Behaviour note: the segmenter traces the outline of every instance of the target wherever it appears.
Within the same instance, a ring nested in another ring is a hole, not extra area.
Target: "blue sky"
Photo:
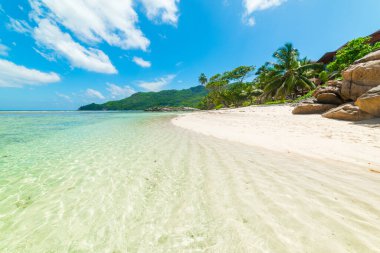
[[[123,98],[139,91],[156,91],[164,89],[180,89],[197,85],[197,78],[201,72],[211,75],[242,65],[254,65],[259,66],[270,59],[273,52],[286,42],[291,42],[301,51],[302,55],[314,59],[320,58],[325,52],[334,50],[350,39],[370,34],[380,29],[380,0],[221,0],[25,0],[0,0],[0,109],[76,109],[81,105],[93,102],[99,103]]]

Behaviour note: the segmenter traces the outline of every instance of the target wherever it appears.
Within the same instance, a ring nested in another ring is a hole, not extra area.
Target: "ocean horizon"
[[[2,0],[0,4],[0,145],[0,253],[380,253],[380,18],[380,0],[347,1],[295,0],[54,0]],[[349,12],[356,17],[347,18]]]

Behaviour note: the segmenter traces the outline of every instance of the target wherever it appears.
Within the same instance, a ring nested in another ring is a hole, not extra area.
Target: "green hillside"
[[[202,86],[197,86],[189,89],[179,90],[166,90],[158,92],[140,92],[133,95],[127,98],[117,101],[112,101],[102,104],[91,104],[84,106],[80,107],[79,110],[91,111],[96,110],[144,110],[153,107],[165,106],[172,107],[197,107],[200,102],[207,94],[207,90]]]

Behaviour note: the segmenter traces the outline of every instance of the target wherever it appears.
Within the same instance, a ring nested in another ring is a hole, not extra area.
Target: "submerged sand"
[[[219,217],[225,221],[221,223],[221,229],[231,243],[224,241],[213,252],[375,252],[379,252],[380,234],[380,148],[380,124],[379,120],[356,123],[328,120],[317,115],[301,116],[292,116],[290,106],[274,106],[270,107],[253,107],[231,110],[204,112],[183,115],[172,120],[175,125],[203,134],[205,139],[210,139],[206,135],[218,137],[220,142],[210,142],[204,148],[215,150],[210,153],[203,149],[204,156],[208,162],[208,166],[203,168],[206,178],[205,192],[209,201],[207,205],[214,217]],[[210,166],[213,159],[215,164]]]
[[[265,106],[257,107],[256,106],[243,108],[217,111],[209,111],[183,115],[172,120],[175,125],[207,135],[217,137],[223,139],[260,147],[275,151],[284,152],[294,152],[303,155],[323,160],[329,159],[362,165],[371,170],[380,170],[380,119],[369,120],[356,123],[336,120],[326,119],[318,115],[292,115],[292,106]]]
[[[29,112],[22,119],[17,115],[6,117],[0,124],[8,133],[0,141],[9,140],[5,145],[0,145],[0,252],[25,253],[55,252],[60,253],[75,252],[114,253],[135,252],[169,253],[196,252],[219,253],[270,253],[379,252],[380,238],[380,175],[369,171],[368,166],[328,159],[311,158],[294,152],[275,151],[203,135],[171,124],[172,115],[163,114],[99,113],[75,113],[32,116]],[[201,126],[203,121],[195,121],[199,116],[212,121],[213,113],[187,115],[176,121],[185,121],[190,117]],[[231,132],[242,124],[237,120],[253,114],[241,113],[237,111],[230,127]],[[218,124],[228,125],[227,117],[220,115]],[[222,128],[214,127],[215,132],[223,133]],[[247,123],[247,129],[253,128]]]

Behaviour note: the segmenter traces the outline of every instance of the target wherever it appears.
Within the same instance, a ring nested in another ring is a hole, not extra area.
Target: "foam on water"
[[[166,252],[377,252],[380,241],[380,178],[367,174],[348,164],[308,159],[290,154],[284,155],[198,135],[171,125],[169,120],[174,115],[160,114],[126,113],[34,112],[12,113],[0,112],[0,252]]]

